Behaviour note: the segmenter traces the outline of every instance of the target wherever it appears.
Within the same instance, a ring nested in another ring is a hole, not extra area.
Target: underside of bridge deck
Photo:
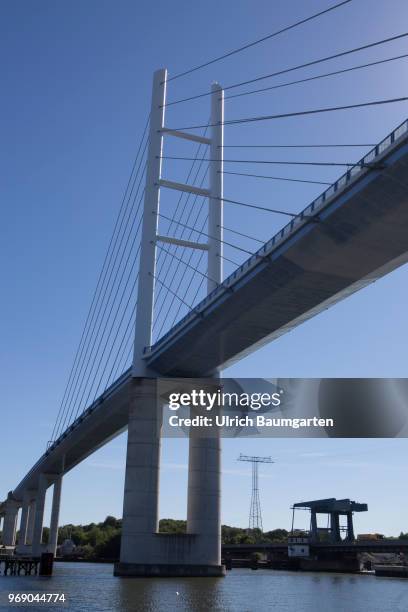
[[[383,169],[369,171],[365,176],[330,202],[319,213],[319,221],[307,223],[288,236],[287,240],[269,253],[267,259],[260,258],[255,266],[239,276],[229,292],[223,292],[210,304],[153,347],[146,358],[148,365],[159,374],[170,376],[202,376],[221,366],[227,366],[288,331],[333,304],[408,261],[408,143],[393,152],[386,161]]]

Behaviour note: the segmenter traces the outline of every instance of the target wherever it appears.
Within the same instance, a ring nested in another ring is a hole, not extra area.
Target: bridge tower
[[[220,481],[221,444],[219,436],[209,438],[201,437],[195,433],[190,434],[187,515],[187,533],[179,536],[159,533],[159,485],[162,409],[156,398],[157,373],[148,369],[144,361],[145,350],[151,346],[156,270],[156,246],[158,242],[170,242],[187,248],[207,250],[208,278],[207,290],[209,294],[222,280],[222,231],[224,94],[217,82],[212,85],[210,130],[210,138],[165,128],[167,69],[155,71],[153,83],[143,216],[134,349],[132,390],[129,400],[129,419],[120,562],[115,565],[115,575],[138,576],[169,576],[174,575],[197,576],[220,576],[225,572],[221,562]],[[169,238],[163,239],[158,233],[158,220],[161,188],[174,189],[207,197],[209,209],[208,232],[209,237],[206,245]],[[208,189],[178,183],[162,178],[162,150],[164,136],[183,139],[207,145],[210,150],[209,184]]]

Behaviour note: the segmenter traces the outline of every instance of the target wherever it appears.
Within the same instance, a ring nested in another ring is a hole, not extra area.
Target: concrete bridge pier
[[[163,69],[154,73],[150,120],[150,135],[147,161],[135,331],[134,356],[132,371],[133,377],[130,406],[120,562],[115,567],[115,575],[138,576],[213,576],[222,574],[220,542],[220,444],[219,439],[195,439],[190,442],[188,511],[188,532],[179,536],[158,533],[158,516],[162,405],[157,401],[156,384],[156,372],[146,366],[144,350],[152,345],[152,330],[155,286],[156,248],[160,200],[161,168],[167,71]],[[210,145],[210,184],[205,193],[209,200],[209,238],[206,248],[208,252],[208,293],[212,292],[222,280],[222,207],[223,179],[222,175],[223,139],[223,93],[219,84],[213,84],[211,100],[211,138],[205,142]],[[202,246],[191,242],[188,247],[198,248]],[[172,132],[179,137],[182,132]]]
[[[21,515],[18,541],[18,545],[19,549],[20,549],[26,545],[27,534],[30,505],[32,497],[32,491],[26,490],[24,493],[23,498]]]
[[[50,552],[56,553],[58,534],[60,505],[62,482],[62,474],[41,474],[38,481],[38,487],[34,490],[27,489],[23,494],[22,509],[20,524],[17,553],[22,554],[30,554],[34,556],[39,556],[45,549]],[[50,527],[49,540],[48,545],[44,545],[42,541],[43,533],[44,511],[46,493],[48,488],[53,483],[54,485],[53,492]]]
[[[206,569],[209,575],[223,575],[224,569],[221,562],[221,442],[218,429],[212,437],[203,437],[210,435],[199,428],[190,428],[189,452],[188,493],[187,518],[187,534],[195,534],[196,541],[191,551],[191,562]]]
[[[44,518],[44,509],[46,493],[48,486],[48,477],[44,474],[40,474],[38,484],[38,488],[36,494],[36,499],[34,519],[32,542],[32,556],[40,556],[42,549],[43,520]]]
[[[161,426],[162,412],[156,401],[156,381],[152,379],[141,379],[134,379],[132,387],[130,401],[125,482],[120,562],[115,567],[115,575],[147,575],[152,566],[158,563],[156,535],[158,531],[159,474],[161,442]]]
[[[126,468],[120,562],[115,565],[114,573],[118,576],[220,576],[225,572],[220,559],[221,550],[220,543],[220,446],[219,439],[195,439],[190,444],[190,463],[188,517],[188,534],[159,534],[159,480],[162,414],[162,406],[156,400],[156,379],[134,379],[130,403]]]
[[[58,539],[59,518],[60,510],[61,497],[62,483],[62,475],[58,475],[54,483],[50,525],[50,530],[48,548],[48,552],[52,552],[55,556],[57,547]]]
[[[18,502],[9,497],[5,503],[6,509],[3,522],[3,533],[2,535],[3,545],[8,546],[14,546],[16,542],[16,536],[17,516],[19,508]]]
[[[30,501],[29,508],[27,528],[26,537],[26,545],[32,545],[33,541],[34,528],[34,524],[36,509],[36,497],[35,499],[36,492],[32,492],[33,496]]]

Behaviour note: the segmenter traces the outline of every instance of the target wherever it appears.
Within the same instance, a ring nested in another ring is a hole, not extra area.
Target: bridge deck
[[[373,163],[377,169],[362,167],[350,171],[302,213],[301,217],[292,222],[263,247],[167,334],[154,345],[146,355],[146,361],[153,370],[163,375],[180,376],[200,376],[211,373],[216,367],[227,366],[288,331],[329,306],[408,261],[408,125],[406,121],[363,159],[364,164]],[[314,223],[309,216],[318,215],[319,221]]]
[[[128,424],[129,402],[129,395],[132,382],[130,371],[128,371],[106,391],[71,425],[64,431],[58,439],[40,458],[13,491],[13,499],[22,500],[24,489],[36,489],[38,485],[38,478],[40,473],[50,474],[50,483],[52,483],[52,474],[60,474],[62,461],[64,457],[64,472],[67,472],[103,445],[126,429]]]
[[[408,120],[364,158],[364,163],[385,164],[383,169],[356,168],[350,171],[305,210],[301,216],[284,228],[200,304],[195,311],[183,319],[146,354],[147,364],[162,375],[189,376],[205,375],[218,366],[226,366],[294,327],[330,305],[406,262],[408,257]],[[37,488],[39,473],[59,473],[62,456],[65,456],[65,473],[126,428],[128,421],[128,398],[132,375],[127,371],[86,410],[37,461],[13,492],[15,499],[21,499],[24,488]],[[308,216],[319,215],[320,222],[312,222]]]

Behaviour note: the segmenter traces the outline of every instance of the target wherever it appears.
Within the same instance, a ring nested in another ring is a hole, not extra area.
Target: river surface
[[[0,610],[54,609],[84,612],[102,612],[106,611],[141,612],[211,611],[218,612],[336,612],[408,612],[408,580],[393,578],[377,578],[371,575],[358,575],[292,572],[267,570],[232,569],[225,578],[215,579],[206,578],[138,579],[113,577],[113,567],[109,564],[75,563],[57,563],[54,567],[54,574],[52,578],[0,576]],[[30,604],[9,606],[7,596],[11,592],[64,592],[68,602],[64,605]]]

